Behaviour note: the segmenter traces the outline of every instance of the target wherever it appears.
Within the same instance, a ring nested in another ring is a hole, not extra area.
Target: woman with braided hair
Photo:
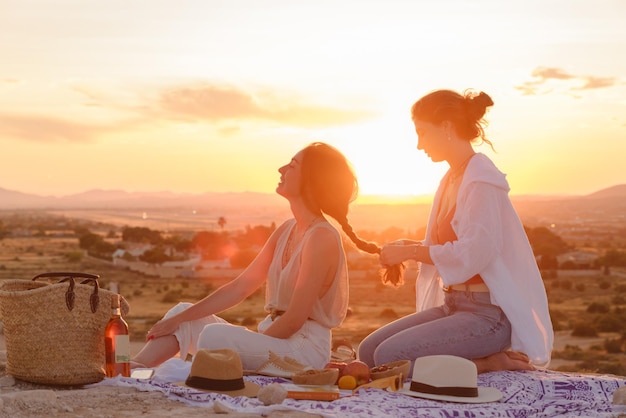
[[[378,254],[381,248],[357,238],[347,219],[349,205],[357,195],[358,187],[357,180],[349,163],[336,148],[317,141],[298,152],[289,163],[278,170],[281,176],[276,192],[288,200],[293,217],[278,227],[270,237],[258,255],[240,275],[195,304],[181,303],[173,308],[148,331],[146,344],[131,362],[131,367],[154,367],[179,353],[182,360],[202,349],[216,349],[229,348],[239,353],[244,369],[255,370],[268,360],[270,351],[281,357],[288,356],[303,364],[322,369],[330,360],[332,335],[331,329],[340,325],[345,317],[348,305],[348,275],[346,257],[339,232],[325,219],[325,215],[334,218],[360,249]],[[240,303],[264,284],[266,284],[265,318],[258,326],[258,332],[230,324],[215,315]]]
[[[553,340],[553,334],[545,289],[531,248],[522,224],[508,198],[509,186],[504,175],[485,154],[475,152],[472,143],[478,140],[492,145],[485,137],[483,119],[487,108],[493,105],[492,99],[484,92],[467,91],[463,94],[448,90],[437,90],[421,98],[412,106],[411,115],[418,138],[417,149],[422,150],[435,162],[445,161],[451,166],[442,179],[434,198],[424,241],[400,240],[383,246],[380,257],[381,263],[391,265],[414,259],[421,265],[416,284],[416,298],[417,312],[386,325],[366,337],[359,346],[358,357],[372,367],[392,361],[438,354],[457,355],[474,361],[479,372],[499,370],[525,370],[549,364]]]

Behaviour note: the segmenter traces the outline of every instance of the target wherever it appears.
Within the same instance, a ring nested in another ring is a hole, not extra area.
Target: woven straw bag
[[[111,314],[111,298],[115,293],[99,288],[98,275],[81,273],[51,272],[38,275],[31,280],[6,280],[0,284],[0,311],[4,325],[4,330],[7,353],[6,373],[18,379],[35,383],[54,385],[82,385],[101,381],[105,375],[105,346],[104,331]],[[44,277],[62,279],[54,284],[35,281]],[[122,315],[128,314],[129,303],[122,298]]]

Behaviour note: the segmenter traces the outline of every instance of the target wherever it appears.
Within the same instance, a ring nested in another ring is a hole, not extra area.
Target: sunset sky
[[[334,144],[353,162],[363,194],[432,195],[447,164],[434,164],[418,149],[409,113],[411,104],[425,93],[440,88],[483,90],[494,98],[487,131],[497,153],[483,145],[476,149],[489,155],[506,174],[514,194],[585,194],[626,181],[626,1],[620,0],[441,0],[321,0],[309,1],[265,0],[89,0],[1,0],[0,5],[0,148],[0,188],[30,193],[61,196],[96,189],[143,191],[205,192],[274,191],[279,178],[277,169],[308,143],[318,140]]]

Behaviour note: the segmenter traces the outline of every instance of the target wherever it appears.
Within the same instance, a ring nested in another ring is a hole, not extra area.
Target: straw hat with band
[[[497,388],[477,386],[477,369],[475,364],[471,361],[460,357],[448,355],[432,355],[418,358],[415,360],[412,379],[400,392],[411,396],[436,400],[464,403],[483,403],[499,401],[502,397],[502,393]]]
[[[215,350],[201,349],[194,355],[189,375],[185,382],[175,383],[178,385],[185,386],[204,391],[225,394],[235,397],[239,396],[256,397],[261,386],[243,379],[243,369],[241,360],[237,352],[230,349],[219,349]]]

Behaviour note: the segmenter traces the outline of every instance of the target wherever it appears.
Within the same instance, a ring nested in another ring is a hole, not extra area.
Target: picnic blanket
[[[205,392],[167,382],[157,378],[149,381],[121,377],[109,378],[90,386],[101,385],[130,386],[142,391],[161,391],[170,398],[198,407],[212,407],[216,401],[235,411],[264,415],[277,410],[294,410],[316,414],[326,417],[404,417],[412,416],[445,418],[452,417],[613,417],[626,413],[626,405],[613,405],[613,392],[626,384],[626,377],[603,375],[568,373],[545,370],[514,372],[501,371],[478,375],[478,385],[498,388],[504,395],[500,402],[480,404],[464,404],[423,399],[379,389],[363,389],[353,396],[351,391],[343,391],[340,399],[333,401],[317,401],[286,399],[280,404],[266,406],[256,398],[237,397]],[[289,383],[289,379],[261,376],[245,376],[244,379],[263,385],[274,383]]]

